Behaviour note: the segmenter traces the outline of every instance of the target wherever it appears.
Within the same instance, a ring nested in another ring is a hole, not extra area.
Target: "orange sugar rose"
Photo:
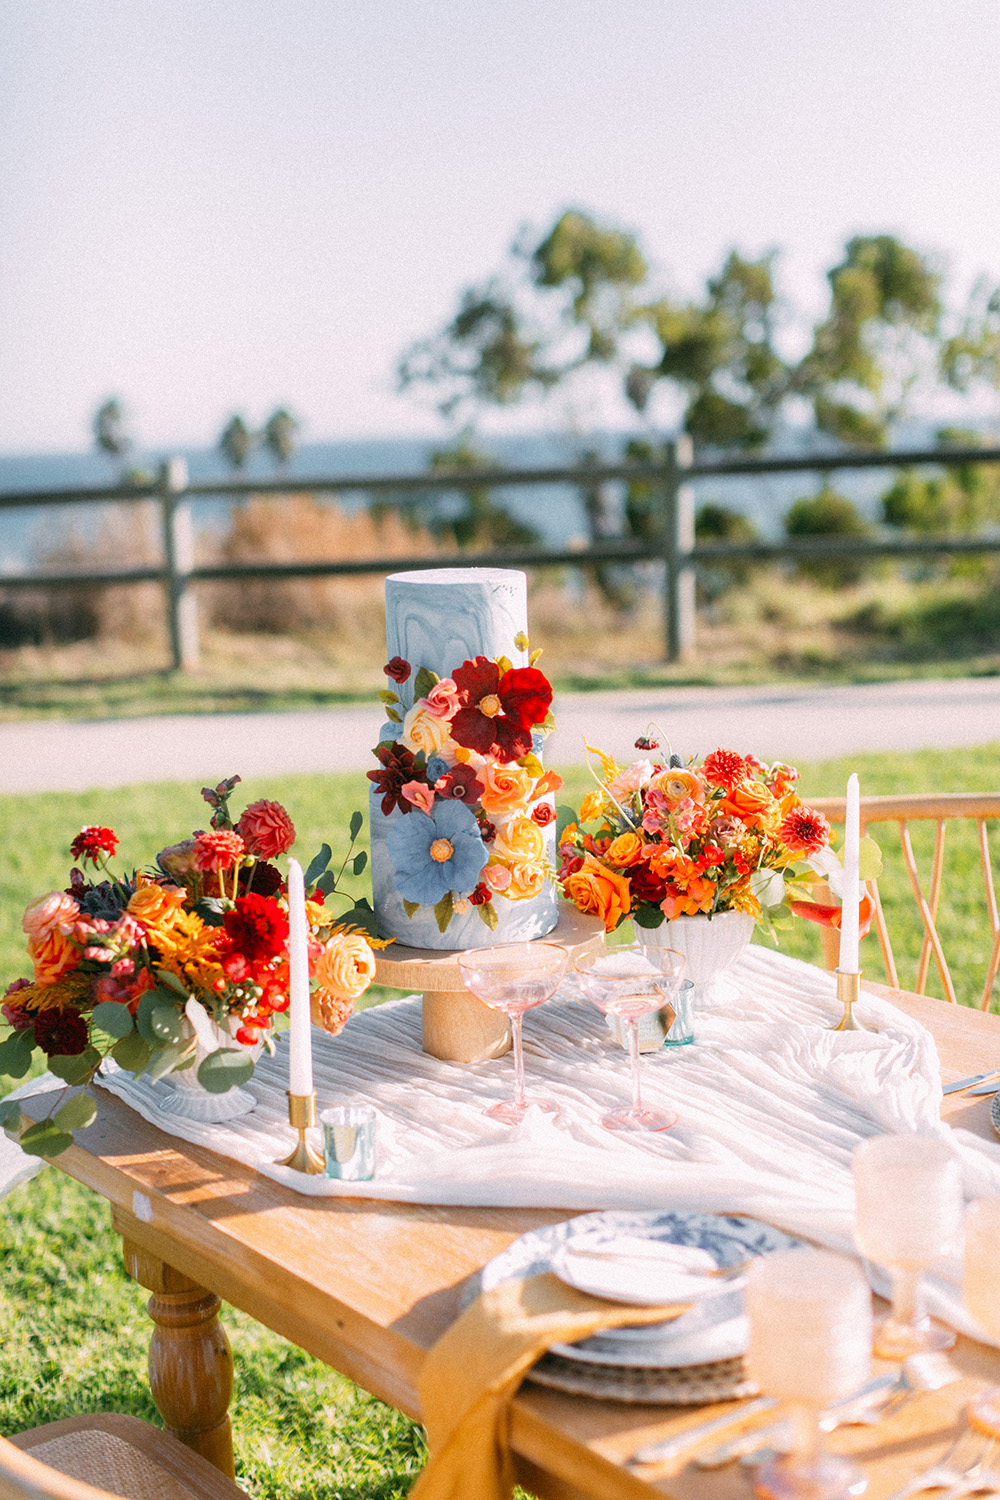
[[[479,774],[484,784],[481,803],[483,809],[490,818],[518,811],[526,806],[534,786],[534,778],[525,770],[515,764],[499,764],[488,760]]]
[[[510,900],[529,899],[539,894],[543,888],[546,876],[546,868],[544,864],[527,861],[518,861],[510,866],[511,881],[502,893]]]
[[[623,876],[605,868],[589,855],[584,857],[583,866],[566,878],[566,893],[580,911],[597,915],[601,918],[607,931],[613,931],[630,911],[631,904],[629,884]]]

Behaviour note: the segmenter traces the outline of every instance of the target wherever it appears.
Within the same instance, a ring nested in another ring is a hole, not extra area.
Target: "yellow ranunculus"
[[[375,975],[375,963],[372,951],[364,937],[360,933],[343,932],[332,935],[327,941],[315,965],[315,975],[319,990],[355,1000],[367,990]]]

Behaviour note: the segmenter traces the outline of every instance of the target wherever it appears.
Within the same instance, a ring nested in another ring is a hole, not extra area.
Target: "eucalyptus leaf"
[[[665,914],[658,906],[652,906],[641,905],[630,913],[633,924],[644,929],[657,929],[665,920]]]
[[[193,1057],[195,1051],[194,1038],[179,1044],[172,1044],[154,1053],[148,1071],[148,1075],[151,1082],[155,1082],[174,1070],[177,1064],[187,1057]]]
[[[352,865],[353,874],[357,876],[361,874],[367,866],[368,856],[366,850],[361,850],[354,858]]]
[[[18,1100],[8,1099],[0,1100],[0,1129],[11,1130],[16,1130],[20,1121],[20,1106]]]
[[[476,906],[475,909],[483,923],[492,931],[496,931],[499,924],[499,918],[492,902],[485,902]]]
[[[332,850],[329,844],[324,842],[319,851],[309,864],[304,874],[304,885],[307,890],[314,888],[319,878],[328,867],[332,856]]]
[[[116,1063],[126,1071],[137,1075],[142,1073],[151,1058],[153,1050],[151,1045],[137,1031],[133,1031],[114,1046],[111,1054]]]
[[[313,884],[325,895],[329,895],[336,890],[336,882],[337,878],[333,871],[328,870]]]
[[[169,970],[161,969],[153,970],[159,985],[172,990],[179,995],[186,998],[188,994],[187,988],[179,977]],[[221,907],[216,898],[204,898],[205,902],[217,906],[221,919],[222,912]]]
[[[60,1129],[71,1132],[78,1129],[83,1129],[90,1125],[96,1116],[97,1108],[95,1101],[85,1093],[81,1092],[65,1102],[53,1115],[53,1121]]]
[[[253,1076],[254,1062],[244,1049],[224,1049],[214,1052],[202,1062],[198,1070],[198,1080],[209,1092],[220,1094],[245,1083]]]
[[[418,670],[414,682],[414,701],[426,697],[440,680],[437,674],[422,665]]]
[[[172,1001],[165,1003],[161,1002],[150,1009],[149,1024],[155,1042],[178,1046],[187,1040],[181,1018],[174,1003]]]
[[[92,1022],[97,1028],[110,1037],[121,1039],[134,1030],[133,1018],[126,1004],[111,1001],[97,1003],[92,1013]]]
[[[73,1144],[72,1135],[60,1129],[50,1118],[28,1126],[18,1139],[22,1149],[29,1155],[50,1158],[59,1155]]]
[[[346,919],[352,924],[370,937],[379,937],[375,914],[368,903],[364,902],[357,905],[348,912]]]
[[[30,1068],[35,1044],[33,1031],[29,1028],[12,1032],[0,1045],[0,1074],[16,1079],[24,1076]]]
[[[558,842],[566,828],[577,821],[577,812],[573,807],[566,805],[558,805],[556,809],[557,817],[556,825]]]
[[[352,813],[349,826],[350,830],[350,837],[353,842],[358,836],[363,825],[364,819],[363,813],[357,810]]]
[[[75,1085],[89,1079],[101,1060],[101,1055],[95,1048],[88,1048],[83,1053],[71,1056],[65,1055],[52,1056],[48,1060],[49,1071],[69,1085]]]

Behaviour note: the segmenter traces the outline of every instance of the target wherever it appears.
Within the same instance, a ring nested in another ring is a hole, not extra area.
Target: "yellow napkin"
[[[575,1341],[601,1329],[662,1321],[691,1304],[645,1308],[609,1303],[576,1291],[548,1273],[525,1279],[507,1281],[480,1296],[441,1337],[428,1354],[419,1381],[422,1414],[430,1447],[430,1459],[411,1492],[412,1500],[510,1500],[514,1482],[508,1435],[508,1406],[525,1372],[552,1343]]]

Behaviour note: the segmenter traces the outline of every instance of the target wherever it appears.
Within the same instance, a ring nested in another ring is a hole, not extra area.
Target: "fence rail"
[[[0,493],[0,509],[69,504],[159,502],[162,518],[163,562],[159,566],[50,570],[0,576],[0,591],[50,587],[129,585],[153,581],[163,584],[173,665],[177,670],[197,667],[199,651],[195,585],[200,582],[374,575],[439,567],[453,561],[467,567],[506,566],[540,567],[657,561],[664,566],[664,641],[667,660],[677,662],[690,654],[694,645],[694,580],[697,567],[723,563],[827,558],[839,559],[1000,553],[1000,535],[855,538],[803,537],[774,542],[695,543],[692,479],[938,465],[947,467],[1000,463],[1000,448],[940,447],[858,453],[814,453],[794,456],[695,461],[687,438],[667,443],[663,460],[523,469],[436,470],[422,475],[330,476],[190,482],[185,461],[177,457],[162,464],[156,484]],[[655,533],[651,541],[605,538],[576,547],[523,546],[441,556],[280,563],[267,560],[195,565],[191,502],[201,497],[363,492],[383,496],[445,490],[566,484],[581,487],[615,481],[654,481]]]

